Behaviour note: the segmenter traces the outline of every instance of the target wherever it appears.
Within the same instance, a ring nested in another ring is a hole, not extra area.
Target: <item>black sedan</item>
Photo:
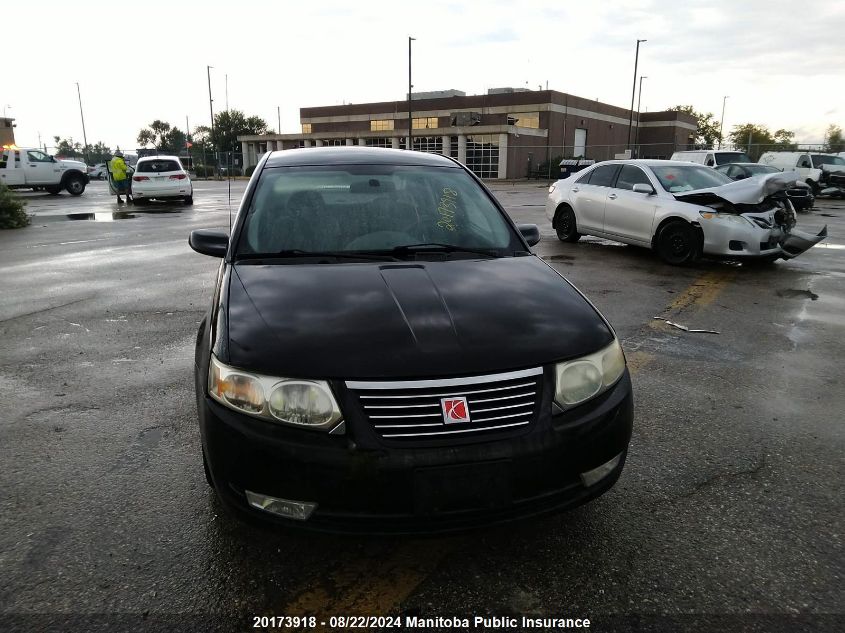
[[[242,516],[260,517],[289,526],[376,533],[446,531],[542,514],[581,504],[606,492],[621,475],[632,430],[632,388],[621,346],[610,325],[576,288],[529,250],[540,239],[536,225],[515,225],[483,184],[457,161],[437,155],[387,149],[321,148],[268,153],[254,169],[231,233],[194,230],[189,243],[197,252],[222,258],[212,305],[198,332],[195,361],[196,393],[206,475],[224,505]]]
[[[728,163],[713,168],[734,180],[740,180],[772,173],[778,173],[782,171],[772,166],[756,163]],[[809,186],[799,181],[791,188],[785,191],[786,197],[793,205],[796,211],[811,209],[814,205],[815,198]]]

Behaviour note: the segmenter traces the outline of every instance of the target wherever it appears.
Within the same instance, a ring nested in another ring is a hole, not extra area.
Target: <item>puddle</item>
[[[72,220],[85,220],[101,222],[109,222],[126,219],[131,219],[137,216],[128,212],[113,212],[107,213],[103,212],[101,213],[75,213],[66,215],[67,219]]]
[[[776,291],[776,294],[781,297],[791,298],[796,297],[808,298],[814,301],[818,299],[819,295],[808,290],[788,289],[784,290],[780,290]]]
[[[565,261],[574,260],[575,258],[574,256],[564,255],[552,255],[543,257],[544,260],[549,261]]]
[[[826,213],[820,213],[816,215],[818,215],[822,217],[839,217],[838,215]]]

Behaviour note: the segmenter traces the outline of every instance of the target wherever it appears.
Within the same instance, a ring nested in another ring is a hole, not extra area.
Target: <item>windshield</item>
[[[740,152],[715,152],[715,158],[716,164],[720,165],[728,163],[751,163],[753,162],[747,154]]]
[[[701,166],[689,165],[691,166],[652,167],[652,170],[665,190],[671,193],[681,193],[728,184],[734,182],[731,178],[711,168]]]
[[[319,253],[390,252],[401,247],[424,244],[471,249],[491,249],[493,254],[502,255],[525,249],[499,210],[476,182],[461,170],[455,168],[389,165],[337,165],[270,168],[262,173],[246,217],[236,251],[237,256],[269,255],[294,251],[298,253]]]
[[[821,155],[812,155],[813,168],[820,169],[822,165],[836,165],[841,166],[845,165],[845,160],[841,157],[837,156]]]

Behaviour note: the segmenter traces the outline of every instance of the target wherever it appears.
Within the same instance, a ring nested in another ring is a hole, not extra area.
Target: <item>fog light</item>
[[[584,485],[588,487],[597,483],[611,473],[618,465],[622,457],[622,452],[612,459],[596,468],[580,474],[581,478]]]
[[[308,519],[317,507],[316,503],[287,500],[268,496],[245,490],[246,496],[249,503],[252,507],[280,516],[291,519],[304,521]]]

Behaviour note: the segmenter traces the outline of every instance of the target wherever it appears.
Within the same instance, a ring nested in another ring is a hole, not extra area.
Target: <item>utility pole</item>
[[[411,69],[412,51],[412,42],[416,39],[409,36],[408,39],[408,123],[409,127],[408,134],[408,143],[407,150],[413,150],[412,137],[413,133],[412,118],[412,73]]]
[[[722,134],[724,118],[726,99],[730,96],[723,96],[723,105],[720,123],[719,141],[718,145],[718,149],[721,149],[722,138],[723,138]]]
[[[209,103],[211,122],[211,134],[212,148],[214,151],[215,159],[217,155],[216,150],[216,146],[213,141],[214,137],[214,125],[213,102],[211,90],[210,77],[210,72],[211,66],[207,66],[208,89],[209,99]],[[215,167],[215,172],[217,171],[217,167]]]
[[[277,106],[277,115],[278,125],[277,134],[281,134],[280,112],[280,106]]]
[[[89,157],[87,139],[82,106],[81,97],[80,87],[78,82],[76,82],[77,89],[78,93],[79,106],[82,125],[84,145],[84,152],[86,164],[90,164]]]
[[[633,118],[634,96],[635,98],[637,79],[638,57],[640,43],[648,41],[645,39],[636,39],[636,49],[635,60],[634,75],[632,89],[632,94],[628,130],[627,149],[631,150],[631,135]]]
[[[636,157],[639,158],[640,151],[639,144],[640,110],[641,104],[642,82],[648,76],[640,76],[639,81],[639,88],[637,102],[637,122],[635,138]]]
[[[225,74],[225,103],[227,113],[229,111],[228,92],[228,74]]]

